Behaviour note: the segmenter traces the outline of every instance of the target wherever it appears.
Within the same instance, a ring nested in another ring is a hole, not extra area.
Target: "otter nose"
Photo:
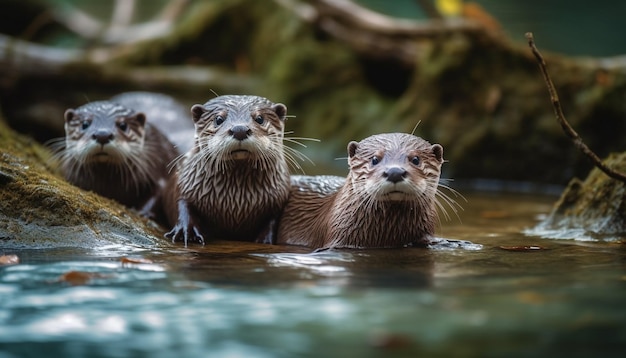
[[[391,167],[393,168],[388,168],[383,174],[387,181],[389,181],[393,183],[397,183],[404,180],[405,175],[406,176],[407,172],[405,169],[398,167]]]
[[[113,138],[113,134],[111,131],[104,129],[98,129],[92,136],[93,139],[97,142],[102,145],[109,143]]]
[[[229,132],[234,138],[240,141],[244,140],[245,139],[250,135],[251,131],[247,126],[242,125],[238,125],[232,127]]]

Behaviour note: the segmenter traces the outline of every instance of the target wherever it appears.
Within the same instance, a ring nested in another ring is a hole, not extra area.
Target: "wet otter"
[[[427,244],[434,233],[435,224],[438,220],[436,208],[436,196],[443,158],[443,147],[438,144],[431,144],[423,139],[409,134],[391,133],[370,136],[359,142],[350,142],[347,148],[350,171],[347,178],[328,176],[292,176],[290,197],[282,215],[278,230],[277,243],[309,246],[313,248],[383,248]]]
[[[185,107],[173,98],[167,95],[158,93],[137,91],[135,92],[126,92],[115,96],[110,99],[112,101],[145,114],[150,124],[158,128],[176,147],[180,153],[184,153],[191,149],[193,142],[194,128],[193,124],[189,119],[189,109]]]
[[[175,173],[168,182],[164,204],[169,222],[174,228],[165,235],[173,241],[195,242],[204,243],[204,237],[263,242],[273,242],[278,217],[289,195],[289,171],[283,145],[285,120],[287,109],[283,104],[270,102],[266,97],[229,95],[214,98],[202,105],[193,105],[191,111],[196,130],[194,147],[178,162]]]
[[[129,207],[139,209],[143,215],[158,217],[160,212],[156,206],[160,191],[164,184],[168,175],[168,164],[175,159],[178,153],[171,142],[157,129],[148,122],[145,114],[111,101],[95,101],[74,109],[67,109],[64,115],[66,136],[50,143],[55,152],[55,157],[59,160],[61,172],[69,182],[83,189],[93,191],[101,195],[115,200]]]

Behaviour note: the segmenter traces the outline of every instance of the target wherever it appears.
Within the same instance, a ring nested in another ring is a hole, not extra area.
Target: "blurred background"
[[[445,147],[444,176],[466,183],[482,179],[524,183],[565,184],[574,176],[584,176],[591,167],[564,136],[554,118],[549,98],[535,61],[525,43],[524,32],[533,31],[539,48],[544,51],[568,119],[600,157],[624,149],[626,82],[624,78],[626,43],[623,18],[626,2],[546,1],[361,0],[357,2],[318,0],[170,0],[67,1],[3,0],[0,5],[0,103],[4,119],[14,128],[43,142],[63,135],[63,110],[126,91],[145,90],[170,94],[187,106],[204,102],[218,94],[257,94],[287,105],[291,117],[286,127],[291,136],[321,139],[321,143],[305,142],[307,148],[298,148],[317,164],[301,163],[306,174],[346,173],[345,152],[346,143],[380,132],[412,132]]]
[[[626,3],[603,0],[591,3],[583,0],[552,0],[548,1],[536,0],[475,0],[474,3],[478,4],[496,19],[512,39],[521,43],[525,41],[524,34],[530,30],[540,37],[542,48],[571,56],[612,56],[626,54],[626,37],[621,35],[626,29],[623,18],[626,13]],[[359,3],[391,16],[414,19],[425,19],[427,14],[420,6],[420,2],[415,0],[358,0]],[[434,3],[450,10],[451,15],[460,15],[462,1],[439,0]]]

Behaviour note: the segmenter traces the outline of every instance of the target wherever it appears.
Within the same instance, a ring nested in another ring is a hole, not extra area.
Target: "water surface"
[[[550,210],[555,197],[480,194],[470,196],[458,218],[442,222],[437,235],[448,239],[468,240],[483,246],[464,249],[337,250],[315,253],[303,248],[223,242],[165,251],[117,248],[109,250],[87,251],[70,249],[0,252],[19,255],[22,264],[0,267],[0,358],[15,357],[292,357],[296,356],[357,357],[399,356],[472,357],[621,357],[626,348],[626,246],[622,243],[543,239],[522,233]],[[147,259],[146,263],[122,263],[121,257]],[[71,272],[85,273],[86,280],[68,279]]]

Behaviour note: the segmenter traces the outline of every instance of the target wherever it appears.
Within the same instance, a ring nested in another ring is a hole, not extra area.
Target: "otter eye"
[[[225,121],[225,118],[223,116],[219,115],[217,115],[215,119],[215,124],[219,126],[220,125]]]
[[[123,131],[126,131],[128,128],[128,126],[126,122],[121,122],[117,123],[118,128]]]
[[[258,124],[262,124],[264,123],[264,119],[262,115],[257,115],[255,119],[255,120]]]
[[[81,124],[81,125],[82,130],[84,130],[88,128],[91,124],[91,122],[87,120],[83,120]]]
[[[372,165],[376,165],[379,164],[380,160],[378,157],[373,157],[371,161]]]
[[[419,165],[420,163],[420,158],[417,156],[416,156],[411,159],[411,163],[415,165]]]

